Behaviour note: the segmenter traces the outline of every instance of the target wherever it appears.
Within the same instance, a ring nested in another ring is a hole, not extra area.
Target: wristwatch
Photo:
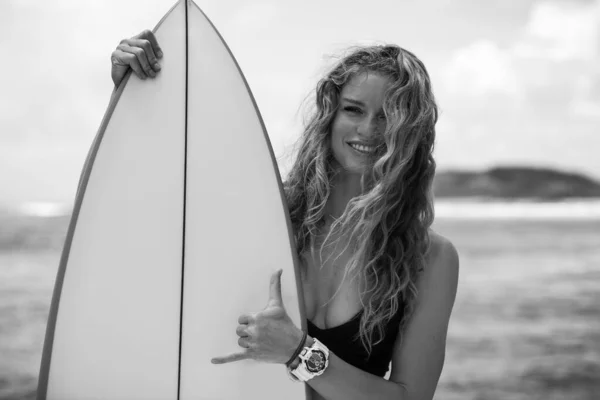
[[[313,338],[313,344],[309,347],[304,347],[299,356],[300,362],[295,369],[287,368],[288,374],[292,380],[297,381],[305,382],[316,376],[323,374],[329,363],[329,349],[315,338]]]

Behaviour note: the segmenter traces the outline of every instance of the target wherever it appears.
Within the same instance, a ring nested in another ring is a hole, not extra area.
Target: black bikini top
[[[402,315],[402,306],[399,312],[395,315],[386,327],[383,341],[377,344],[372,346],[371,355],[369,356],[360,339],[355,337],[359,333],[360,319],[362,315],[362,310],[357,313],[352,319],[341,325],[326,329],[320,329],[309,320],[307,320],[308,334],[322,342],[325,346],[337,356],[352,365],[365,371],[378,376],[384,377],[388,370],[392,356],[393,348],[397,335]],[[378,341],[379,337],[377,330],[373,334],[374,341]]]

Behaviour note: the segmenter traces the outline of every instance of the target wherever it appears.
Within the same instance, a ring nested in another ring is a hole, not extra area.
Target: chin
[[[364,173],[365,169],[365,166],[355,161],[346,159],[342,162],[336,161],[337,165],[344,171],[347,173],[360,175],[360,174]]]

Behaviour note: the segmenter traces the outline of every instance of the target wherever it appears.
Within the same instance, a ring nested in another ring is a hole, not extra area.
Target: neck
[[[328,199],[325,210],[326,214],[326,218],[339,218],[343,213],[349,201],[353,198],[361,194],[360,181],[360,175],[358,174],[348,173],[344,171],[336,175],[333,180],[331,193]]]

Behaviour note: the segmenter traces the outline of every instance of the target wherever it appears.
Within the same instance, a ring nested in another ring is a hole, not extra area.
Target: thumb
[[[129,69],[129,66],[117,65],[113,64],[111,70],[111,77],[116,87],[118,87],[125,76]]]
[[[282,269],[280,269],[271,276],[270,285],[269,304],[273,304],[282,305],[283,301],[281,291],[281,279]]]

